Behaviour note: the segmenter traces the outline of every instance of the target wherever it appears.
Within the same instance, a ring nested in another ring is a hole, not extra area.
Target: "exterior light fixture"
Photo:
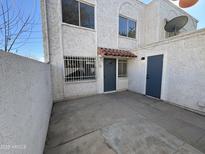
[[[141,60],[145,60],[145,57],[141,57]]]

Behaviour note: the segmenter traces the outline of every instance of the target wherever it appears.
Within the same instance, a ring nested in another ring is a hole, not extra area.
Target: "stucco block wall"
[[[205,82],[204,78],[205,74],[205,37],[205,30],[202,30],[186,34],[168,39],[164,41],[152,44],[143,48],[137,50],[136,53],[139,57],[135,60],[130,61],[128,70],[129,84],[129,89],[136,92],[140,93],[145,94],[146,84],[147,57],[155,55],[164,54],[164,64],[163,69],[161,99],[177,104],[184,107],[198,111],[205,112]],[[142,61],[140,57],[146,57],[146,60]]]
[[[19,145],[24,145],[27,147],[24,149],[16,149],[11,147],[7,150],[0,149],[0,154],[42,154],[44,149],[45,142],[52,104],[51,80],[50,77],[50,66],[33,60],[15,55],[10,53],[0,52],[0,143],[2,149],[2,145],[8,145],[12,146]]]

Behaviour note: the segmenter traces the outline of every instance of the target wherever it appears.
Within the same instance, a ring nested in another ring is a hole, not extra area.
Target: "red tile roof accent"
[[[130,58],[138,57],[136,55],[129,51],[123,50],[114,49],[104,48],[98,48],[98,55],[105,56],[110,56],[125,57],[132,57]]]

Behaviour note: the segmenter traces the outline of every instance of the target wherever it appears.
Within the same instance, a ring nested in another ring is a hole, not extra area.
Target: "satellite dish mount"
[[[188,17],[186,16],[179,16],[177,17],[176,17],[170,20],[171,21],[166,21],[166,24],[164,28],[166,32],[173,33],[174,33],[175,36],[180,29],[181,29],[186,25],[188,21]]]

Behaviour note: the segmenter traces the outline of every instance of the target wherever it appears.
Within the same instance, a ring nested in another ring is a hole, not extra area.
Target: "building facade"
[[[150,4],[145,4],[137,0],[81,0],[41,0],[42,9],[44,40],[45,58],[51,65],[51,72],[53,88],[53,96],[55,101],[67,98],[117,91],[137,89],[132,87],[133,85],[129,83],[129,75],[139,71],[137,66],[133,66],[133,61],[136,62],[145,58],[137,55],[136,49],[145,47],[150,44],[166,40],[169,35],[164,29],[166,22],[180,15],[186,15],[189,20],[185,27],[177,33],[194,31],[197,27],[197,20],[167,0],[153,0]]]

